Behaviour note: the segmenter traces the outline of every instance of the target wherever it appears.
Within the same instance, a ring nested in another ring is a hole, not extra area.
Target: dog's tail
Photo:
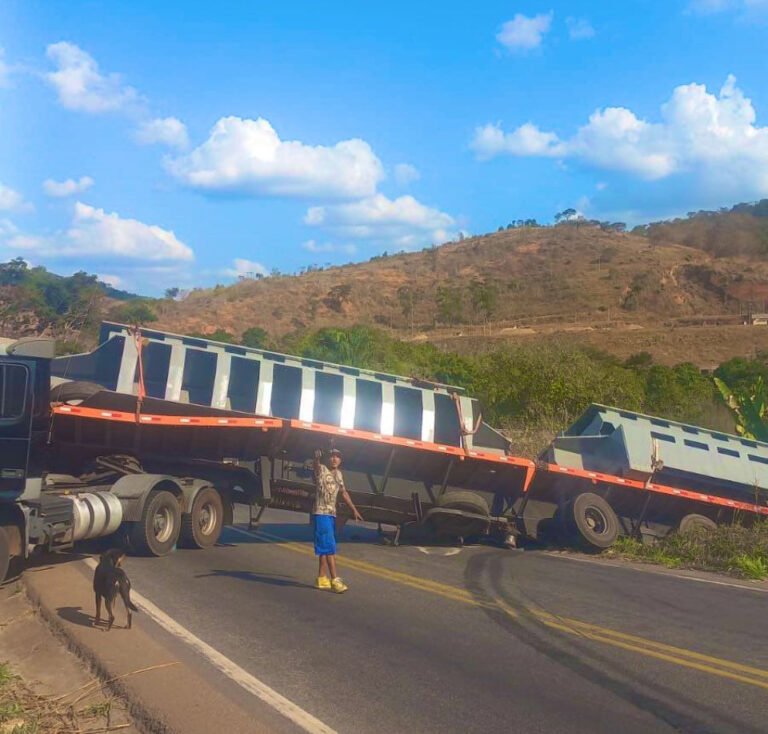
[[[140,611],[133,603],[130,598],[131,585],[129,580],[125,573],[118,574],[118,581],[119,591],[125,605],[129,609],[133,611]]]

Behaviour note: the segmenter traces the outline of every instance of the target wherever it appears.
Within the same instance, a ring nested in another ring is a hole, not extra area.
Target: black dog
[[[101,601],[103,597],[108,617],[107,632],[111,629],[115,618],[112,609],[112,605],[118,592],[122,598],[127,614],[127,629],[131,628],[132,617],[131,612],[138,611],[137,607],[131,602],[130,597],[131,584],[124,570],[120,567],[125,557],[125,552],[119,549],[110,549],[103,553],[94,574],[93,587],[95,595],[96,611],[94,626],[98,626],[101,621]]]

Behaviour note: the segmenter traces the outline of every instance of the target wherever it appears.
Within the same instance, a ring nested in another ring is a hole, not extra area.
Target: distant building
[[[752,326],[761,325],[765,326],[768,325],[768,313],[750,313],[744,316],[744,323],[748,325],[754,325]]]

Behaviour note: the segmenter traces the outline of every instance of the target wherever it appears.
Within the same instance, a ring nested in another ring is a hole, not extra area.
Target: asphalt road
[[[272,511],[255,536],[236,528],[225,530],[221,545],[208,551],[180,550],[165,558],[129,558],[126,564],[135,590],[218,651],[338,732],[473,732],[502,730],[533,732],[765,732],[768,728],[768,593],[688,580],[652,572],[572,560],[536,551],[517,552],[486,546],[457,549],[378,545],[371,530],[347,526],[340,549],[340,570],[351,589],[344,596],[316,590],[312,586],[316,570],[308,527],[301,515]],[[219,688],[230,691],[234,706],[243,703],[243,692],[220,679]],[[200,668],[213,678],[223,678],[220,672],[200,661]]]

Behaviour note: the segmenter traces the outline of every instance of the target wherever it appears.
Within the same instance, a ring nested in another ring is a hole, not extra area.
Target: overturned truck
[[[136,551],[162,556],[179,543],[200,549],[214,544],[237,503],[248,505],[253,525],[267,506],[309,513],[313,499],[310,458],[316,449],[340,448],[349,490],[366,520],[395,528],[395,543],[405,530],[462,540],[480,535],[506,542],[564,532],[590,547],[607,547],[622,533],[651,537],[693,525],[710,525],[739,517],[746,522],[768,511],[758,492],[768,485],[768,445],[602,406],[593,406],[536,460],[516,456],[509,441],[483,421],[478,403],[457,387],[152,330],[104,323],[99,347],[91,353],[53,358],[49,344],[35,339],[8,344],[0,358],[3,468],[0,480],[0,557],[25,556],[31,547],[66,548],[81,539],[118,532],[127,536]]]

